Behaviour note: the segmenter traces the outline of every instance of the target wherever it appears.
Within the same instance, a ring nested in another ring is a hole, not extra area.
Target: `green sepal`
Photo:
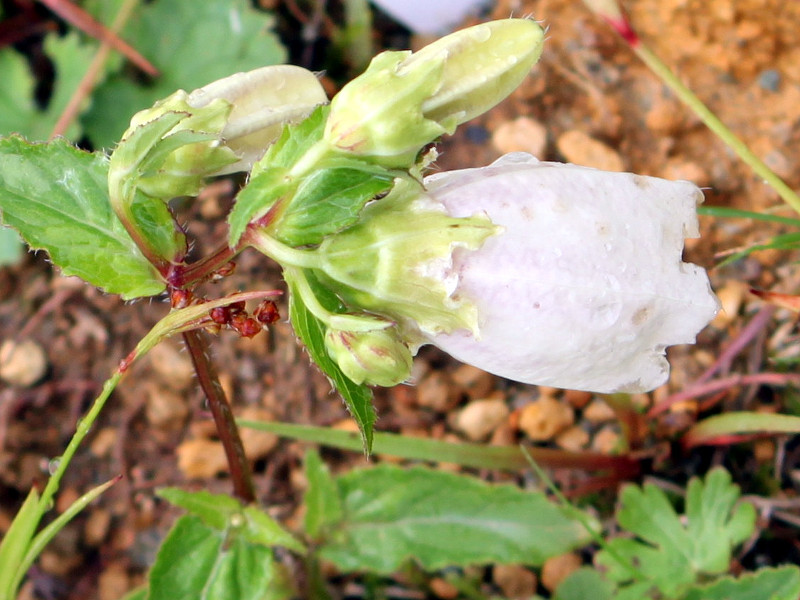
[[[452,133],[457,125],[455,121],[440,123],[423,115],[423,102],[434,94],[439,87],[447,55],[443,54],[435,59],[418,63],[415,69],[400,72],[402,64],[412,55],[407,51],[387,51],[376,56],[363,74],[351,81],[333,98],[325,133],[326,142],[342,151],[363,157],[389,167],[408,167],[415,163],[420,149],[445,133]]]
[[[336,233],[355,223],[361,210],[371,199],[390,190],[393,184],[393,175],[380,167],[372,166],[357,160],[339,159],[334,166],[320,168],[304,178],[285,208],[281,206],[280,215],[269,227],[268,231],[279,240],[293,247],[319,244],[325,236]]]
[[[284,273],[290,291],[289,302],[290,321],[297,335],[305,346],[312,360],[329,379],[334,387],[342,397],[351,415],[356,422],[361,433],[365,453],[369,454],[372,448],[373,428],[376,416],[372,401],[372,391],[365,385],[356,384],[345,375],[336,363],[329,357],[325,347],[326,326],[311,313],[298,289],[297,281],[299,277],[305,277],[319,302],[324,308],[333,313],[344,313],[344,307],[336,296],[319,284],[309,271],[298,272],[288,268]]]
[[[139,231],[143,233],[149,244],[160,257],[171,257],[172,262],[181,262],[185,257],[188,251],[187,237],[177,223],[168,205],[160,199],[151,197],[141,193],[136,193],[131,208],[131,213]]]
[[[452,260],[452,253],[456,247],[475,250],[488,238],[499,230],[485,215],[462,218],[451,217],[425,195],[419,183],[407,177],[397,180],[392,191],[387,197],[365,207],[361,212],[358,223],[340,233],[325,238],[318,250],[320,260],[317,274],[321,281],[350,306],[383,315],[402,324],[413,323],[413,327],[429,334],[449,332],[462,328],[477,332],[477,309],[468,299],[452,297],[445,280],[446,271]]]
[[[290,170],[306,153],[310,148],[322,139],[327,116],[330,109],[330,105],[320,105],[308,117],[299,123],[285,126],[281,135],[269,148],[263,157],[252,166],[251,177],[255,177],[262,171],[272,167],[282,167]]]
[[[125,299],[156,295],[164,290],[165,284],[149,261],[143,255],[110,207],[107,189],[108,159],[102,154],[92,154],[76,149],[63,138],[44,144],[32,144],[19,137],[0,138],[0,222],[17,230],[32,250],[45,250],[65,276],[75,275],[109,293],[119,294]]]
[[[244,233],[249,223],[262,217],[283,197],[291,194],[295,183],[289,178],[287,169],[280,167],[269,167],[261,170],[257,175],[252,177],[248,183],[238,194],[234,205],[228,216],[229,232],[228,242],[231,247],[235,247]]]

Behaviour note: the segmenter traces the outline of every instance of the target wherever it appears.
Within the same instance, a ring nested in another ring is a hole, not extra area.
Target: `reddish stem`
[[[211,412],[230,467],[235,496],[245,503],[253,503],[256,499],[249,462],[246,457],[242,441],[229,403],[222,388],[215,368],[209,359],[207,343],[199,331],[186,331],[183,336],[198,377],[198,381],[208,400],[209,408]]]

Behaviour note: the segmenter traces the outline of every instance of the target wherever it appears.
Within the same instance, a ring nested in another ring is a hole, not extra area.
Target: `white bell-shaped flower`
[[[695,206],[703,200],[700,190],[691,183],[669,181],[626,173],[611,173],[574,165],[541,162],[527,154],[517,153],[505,156],[488,167],[441,173],[425,178],[427,192],[455,218],[484,213],[504,231],[488,238],[478,250],[455,249],[451,275],[458,276],[453,298],[465,297],[478,307],[478,334],[464,330],[427,336],[429,341],[458,359],[498,375],[521,382],[606,393],[648,391],[666,382],[669,372],[664,349],[670,345],[694,342],[696,335],[713,317],[719,308],[704,269],[681,261],[684,238],[699,236]]]

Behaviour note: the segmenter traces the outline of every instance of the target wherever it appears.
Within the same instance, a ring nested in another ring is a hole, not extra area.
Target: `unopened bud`
[[[534,21],[524,19],[506,19],[478,25],[449,35],[413,54],[409,52],[384,52],[373,59],[366,72],[346,85],[333,99],[325,134],[328,143],[342,150],[363,156],[374,156],[379,163],[389,166],[412,165],[420,148],[445,133],[452,133],[458,125],[488,110],[505,98],[520,84],[541,54],[543,31]]]
[[[409,379],[412,363],[412,355],[407,345],[399,339],[395,328],[386,329],[358,332],[329,329],[325,338],[325,346],[329,356],[337,362],[343,373],[355,383],[390,387]]]
[[[268,146],[276,140],[285,124],[297,122],[308,116],[315,107],[328,101],[326,94],[315,74],[303,68],[291,65],[277,65],[264,67],[248,72],[238,73],[211,83],[190,93],[186,101],[192,108],[203,108],[215,100],[222,99],[230,103],[232,108],[222,132],[224,142],[239,158],[238,162],[225,168],[224,172],[247,170],[261,157]]]

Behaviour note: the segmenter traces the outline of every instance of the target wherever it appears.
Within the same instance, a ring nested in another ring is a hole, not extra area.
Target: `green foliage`
[[[292,246],[315,245],[320,243],[324,237],[338,232],[355,223],[364,205],[376,196],[391,189],[393,177],[380,167],[372,166],[357,160],[342,159],[336,166],[323,167],[303,179],[297,191],[274,224],[274,228],[280,240]]]
[[[327,466],[322,461],[318,452],[310,450],[305,453],[304,465],[308,486],[304,498],[305,511],[304,520],[305,532],[310,539],[317,540],[322,536],[324,527],[328,524],[339,523],[343,517],[343,509],[336,482],[331,475]]]
[[[84,126],[97,147],[111,148],[126,128],[131,115],[179,89],[191,90],[238,71],[247,71],[266,65],[283,63],[286,58],[285,50],[271,30],[274,20],[268,13],[255,10],[247,0],[210,0],[203,2],[186,2],[182,0],[158,0],[141,5],[121,33],[122,37],[161,70],[161,75],[145,86],[131,77],[127,71],[120,70],[112,75],[94,92],[92,109],[84,116]]]
[[[738,486],[731,483],[730,475],[723,469],[715,469],[707,477],[705,483],[696,478],[691,481],[687,489],[685,526],[662,490],[648,483],[642,488],[627,485],[622,492],[617,517],[620,526],[632,532],[638,539],[614,538],[597,556],[597,563],[608,569],[607,575],[610,579],[623,585],[635,579],[645,579],[669,598],[680,597],[690,585],[703,576],[722,574],[727,571],[733,548],[748,538],[755,526],[755,511],[752,505],[745,503],[735,506],[739,493]]]
[[[26,60],[11,48],[0,49],[0,71],[3,75],[3,80],[0,84],[0,135],[17,133],[31,140],[42,141],[49,138],[58,119],[78,86],[94,51],[92,45],[82,42],[77,32],[62,36],[52,33],[45,36],[44,51],[53,64],[55,78],[51,95],[45,109],[39,107],[34,96],[35,82]],[[70,139],[77,139],[81,132],[78,124],[73,124],[64,134]]]
[[[13,230],[7,227],[0,227],[0,267],[17,263],[21,258],[23,253],[20,239],[17,233]]]
[[[310,488],[306,497],[314,516],[309,517],[322,538],[319,544],[319,556],[334,563],[343,571],[365,571],[386,574],[396,571],[408,560],[414,560],[425,570],[490,563],[540,565],[547,559],[585,544],[588,537],[582,525],[540,492],[524,491],[509,485],[490,485],[471,477],[419,467],[408,469],[386,464],[345,473],[335,479],[336,491],[335,509],[320,506],[318,498],[333,488],[329,479],[312,461],[313,477],[309,477]]]
[[[368,386],[356,384],[345,375],[334,361],[328,356],[324,341],[326,328],[323,323],[308,310],[301,295],[297,290],[296,281],[286,272],[286,279],[290,289],[289,305],[290,319],[295,332],[307,349],[312,360],[330,379],[332,384],[341,395],[350,413],[358,425],[361,432],[365,452],[369,453],[372,447],[373,429],[376,416],[372,403],[372,394]],[[331,295],[327,295],[319,288],[317,296],[321,303],[329,305],[324,307],[333,312],[341,312],[341,305],[332,305],[338,300]],[[305,275],[310,277],[310,272]]]
[[[281,570],[273,558],[272,546],[282,546],[297,552],[304,552],[305,548],[262,510],[254,506],[244,506],[229,496],[212,494],[202,491],[193,493],[174,488],[159,490],[159,495],[190,512],[177,521],[162,545],[149,576],[149,600],[185,598],[216,600],[278,599],[292,596]]]
[[[764,568],[752,573],[747,573],[738,578],[724,577],[708,585],[695,587],[685,596],[684,600],[796,600],[800,594],[800,569],[795,565],[776,568]]]
[[[260,171],[257,175],[253,176],[248,183],[237,196],[236,202],[228,216],[229,228],[229,245],[233,247],[237,245],[247,226],[252,220],[260,218],[277,202],[283,197],[291,193],[293,186],[286,176],[288,171],[281,167],[270,167]]]
[[[18,137],[0,139],[0,215],[3,224],[15,228],[33,250],[46,250],[55,264],[62,269],[63,275],[75,275],[96,286],[127,299],[158,294],[165,288],[164,284],[124,228],[109,206],[106,182],[108,163],[106,156],[79,151],[63,139],[44,144],[31,144]]]
[[[156,560],[149,574],[149,600],[259,600],[287,598],[291,596],[284,583],[270,548],[250,543],[235,535],[229,536],[225,532],[206,525],[198,516],[186,515],[178,520],[160,547]]]
[[[585,568],[578,570],[565,580],[556,591],[555,600],[582,600],[589,597],[605,600],[639,600],[647,598],[694,600],[795,600],[800,592],[800,569],[795,566],[762,570],[737,578],[727,575],[733,549],[751,535],[755,526],[755,509],[748,503],[738,503],[739,491],[726,470],[717,467],[707,475],[704,482],[697,478],[691,479],[687,491],[685,516],[680,518],[670,504],[665,494],[655,486],[647,484],[643,487],[627,486],[622,492],[617,517],[618,524],[635,535],[636,539],[618,537],[604,543],[595,561],[605,574]]]

